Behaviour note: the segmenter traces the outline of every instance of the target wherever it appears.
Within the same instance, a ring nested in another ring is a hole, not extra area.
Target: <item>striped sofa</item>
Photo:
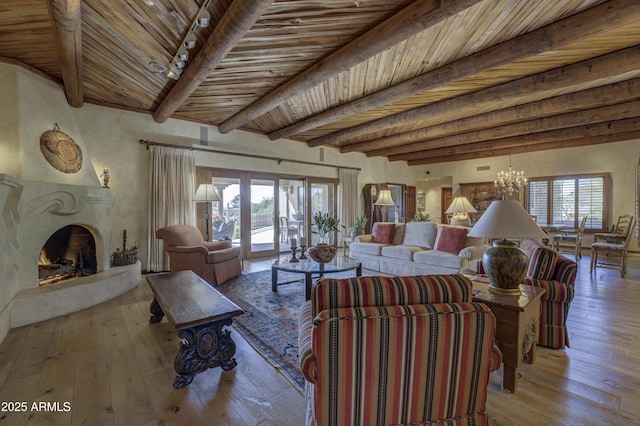
[[[519,246],[528,256],[530,261],[524,284],[545,288],[546,292],[542,295],[539,334],[537,344],[553,348],[562,349],[570,346],[568,330],[566,324],[570,304],[574,296],[574,287],[577,271],[577,263],[565,257],[536,241],[532,240],[523,240]]]
[[[488,423],[485,408],[489,375],[500,367],[502,355],[494,343],[495,317],[486,305],[472,302],[472,285],[462,274],[396,277],[362,277],[346,279],[323,279],[312,289],[312,298],[301,307],[299,315],[299,339],[300,367],[306,381],[306,425],[370,425],[415,424],[481,425]]]

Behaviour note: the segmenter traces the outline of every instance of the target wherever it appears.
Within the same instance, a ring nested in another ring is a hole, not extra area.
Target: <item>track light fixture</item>
[[[210,14],[206,9],[202,9],[199,13],[198,15],[197,22],[199,26],[203,28],[208,26],[210,22],[210,18],[211,18]]]
[[[211,0],[205,0],[192,23],[188,32],[179,47],[178,51],[171,62],[165,73],[166,76],[175,80],[179,79],[186,65],[189,55],[188,49],[192,49],[196,47],[197,43],[196,31],[200,28],[210,26],[211,16],[207,8],[211,2]]]

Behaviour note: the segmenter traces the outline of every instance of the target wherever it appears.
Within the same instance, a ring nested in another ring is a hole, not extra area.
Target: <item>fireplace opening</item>
[[[40,286],[58,283],[75,277],[91,275],[97,273],[96,244],[93,235],[89,229],[80,225],[68,225],[55,232],[47,241],[40,251],[38,262],[38,273]]]

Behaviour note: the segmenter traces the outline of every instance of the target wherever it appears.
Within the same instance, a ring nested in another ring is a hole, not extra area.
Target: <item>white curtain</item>
[[[195,212],[192,200],[195,189],[195,158],[191,150],[157,146],[150,146],[151,156],[149,171],[149,198],[148,245],[147,270],[152,271],[169,270],[169,261],[162,245],[162,241],[155,238],[156,230],[168,225],[181,224],[188,224],[195,225]]]
[[[356,217],[358,216],[358,178],[359,170],[339,168],[339,183],[340,187],[339,202],[339,207],[338,205],[340,223],[347,228],[353,225]],[[339,233],[339,244],[342,244],[342,236],[346,229],[343,232]]]

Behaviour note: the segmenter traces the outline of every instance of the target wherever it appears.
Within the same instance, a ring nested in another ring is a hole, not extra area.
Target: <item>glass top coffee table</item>
[[[277,286],[291,283],[296,281],[291,281],[278,283],[278,271],[284,271],[292,273],[299,273],[305,275],[305,294],[306,300],[310,299],[312,284],[312,276],[315,275],[321,277],[325,275],[354,270],[356,271],[356,276],[362,276],[362,267],[360,262],[344,256],[337,256],[330,262],[322,264],[309,259],[304,259],[297,262],[290,262],[291,255],[282,255],[273,261],[271,268],[272,270],[272,291],[277,292]]]

